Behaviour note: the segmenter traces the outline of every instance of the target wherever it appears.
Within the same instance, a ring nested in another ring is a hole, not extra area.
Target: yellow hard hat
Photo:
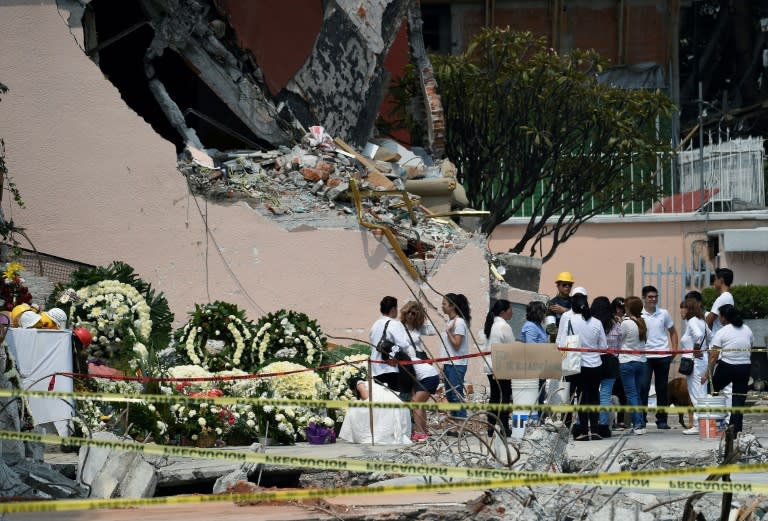
[[[59,329],[58,323],[45,312],[40,312],[40,321],[33,327],[40,329],[50,329],[55,330]]]
[[[571,272],[563,271],[565,272],[560,272],[557,276],[555,280],[556,284],[558,282],[568,282],[573,283],[575,282],[573,274]]]
[[[19,322],[20,318],[23,313],[31,310],[32,309],[28,304],[24,303],[16,306],[12,309],[11,313],[11,317],[12,327],[19,327]]]

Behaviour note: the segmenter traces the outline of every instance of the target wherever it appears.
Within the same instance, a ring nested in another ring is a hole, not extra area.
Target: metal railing
[[[652,174],[664,195],[658,200],[634,201],[613,209],[602,215],[633,215],[653,213],[660,214],[706,212],[721,213],[765,208],[765,183],[764,170],[765,154],[762,138],[744,138],[724,141],[705,146],[702,153],[691,145],[665,160],[658,160],[655,170],[642,169],[631,163],[626,174],[631,185]],[[522,202],[514,217],[530,217],[537,199],[550,192],[548,185],[542,180],[536,195]]]

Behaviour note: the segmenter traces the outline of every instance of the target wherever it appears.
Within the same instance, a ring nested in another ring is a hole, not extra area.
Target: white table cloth
[[[50,381],[50,375],[59,372],[72,372],[73,366],[71,335],[71,330],[46,330],[10,328],[5,339],[15,359],[22,378],[22,387],[26,389],[47,391]],[[28,398],[29,408],[36,425],[52,422],[60,436],[70,435],[70,422],[73,415],[72,401],[68,400],[41,398]],[[53,390],[67,392],[73,392],[73,378],[58,375]]]

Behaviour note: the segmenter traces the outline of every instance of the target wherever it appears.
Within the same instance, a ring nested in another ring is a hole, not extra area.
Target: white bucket
[[[522,410],[518,409],[519,405],[533,405],[537,404],[539,389],[538,379],[517,380],[513,379],[511,383],[512,400],[514,407],[511,420],[511,437],[519,439],[523,437],[527,420],[538,420],[538,411],[534,410]]]
[[[698,413],[699,439],[719,439],[720,435],[718,424],[726,417],[726,413],[718,412],[710,413]],[[721,395],[717,396],[711,396],[703,397],[698,399],[697,406],[704,407],[726,407],[726,396]]]
[[[546,398],[545,402],[552,405],[561,404],[570,404],[570,382],[557,379],[547,379],[546,381],[545,394]]]

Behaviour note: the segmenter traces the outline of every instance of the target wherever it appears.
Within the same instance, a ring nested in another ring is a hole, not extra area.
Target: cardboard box
[[[509,344],[492,344],[491,349],[492,362],[495,379],[544,379],[551,378],[560,379],[562,375],[561,370],[561,363],[563,356],[557,349],[557,345],[553,343],[529,343],[516,342]]]

